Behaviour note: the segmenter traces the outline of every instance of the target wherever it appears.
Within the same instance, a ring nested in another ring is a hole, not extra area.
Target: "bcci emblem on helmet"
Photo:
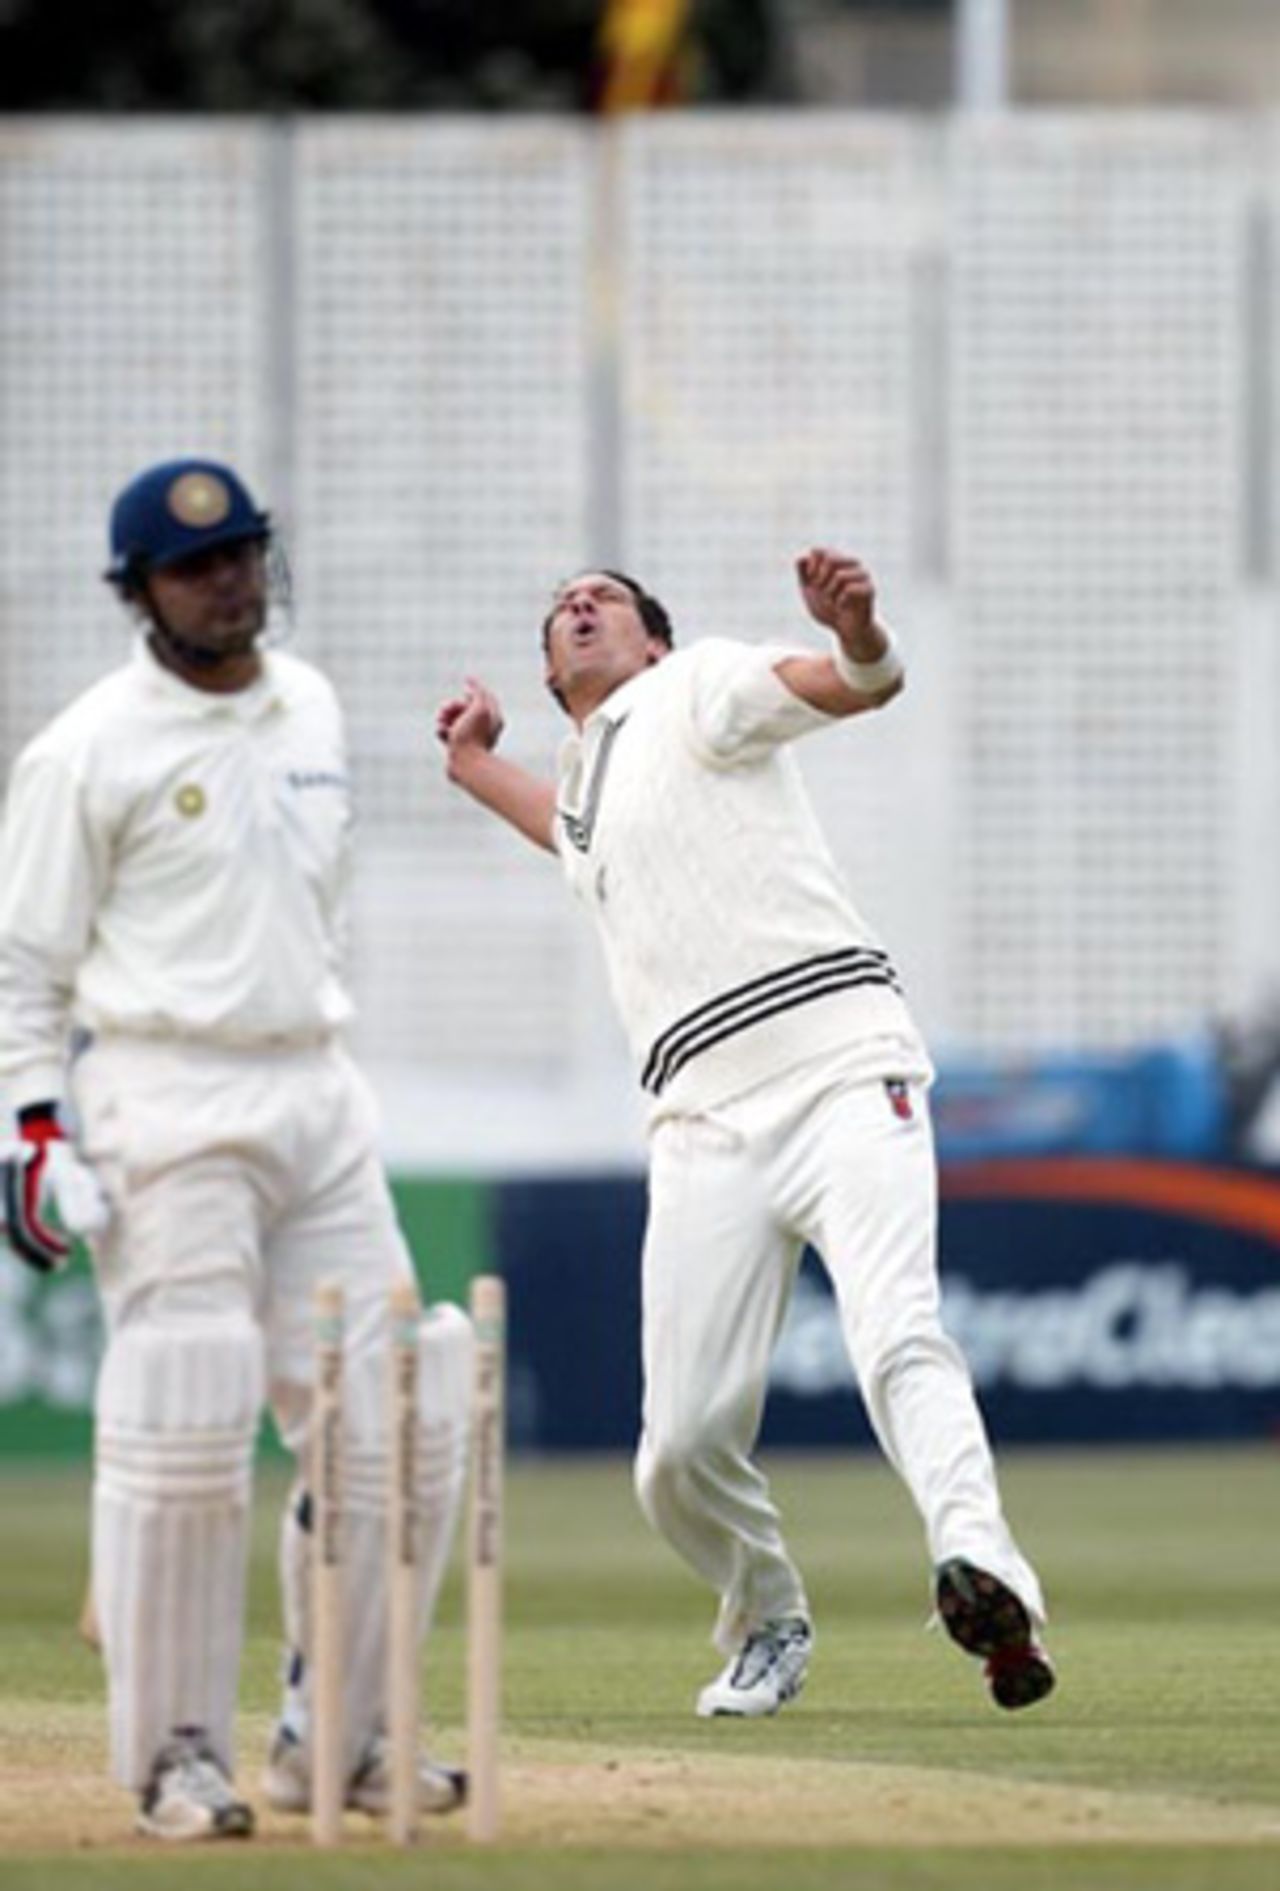
[[[224,522],[232,508],[232,496],[225,482],[215,474],[204,472],[186,472],[175,479],[169,489],[167,499],[169,510],[180,524],[195,529],[208,529]]]

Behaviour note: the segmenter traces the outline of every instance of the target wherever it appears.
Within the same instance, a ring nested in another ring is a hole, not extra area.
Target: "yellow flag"
[[[601,73],[596,108],[605,114],[676,104],[683,94],[682,61],[690,11],[690,0],[606,0],[599,36]]]

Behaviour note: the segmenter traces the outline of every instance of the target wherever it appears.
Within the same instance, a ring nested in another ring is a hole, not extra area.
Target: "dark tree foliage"
[[[191,0],[8,0],[7,26],[0,38],[0,107],[6,110],[95,110],[226,111],[282,109],[292,105],[376,107],[393,103],[399,85],[394,42],[363,0]]]
[[[769,0],[702,0],[694,8],[697,90],[699,99],[728,101],[779,100],[792,95],[791,72],[776,6]]]
[[[0,111],[270,112],[295,110],[584,109],[590,102],[602,0],[0,0]],[[779,59],[773,0],[696,0],[691,68],[697,97],[728,100],[777,96]]]

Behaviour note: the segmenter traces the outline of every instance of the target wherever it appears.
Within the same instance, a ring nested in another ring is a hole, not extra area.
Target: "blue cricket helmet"
[[[249,540],[269,540],[272,528],[269,513],[259,509],[241,479],[231,468],[210,459],[187,458],[163,462],[143,470],[120,492],[112,508],[110,522],[111,561],[105,574],[107,581],[126,589],[142,580],[148,571],[165,567],[214,546]]]

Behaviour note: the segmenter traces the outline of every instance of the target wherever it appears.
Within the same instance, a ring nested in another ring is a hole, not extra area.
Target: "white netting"
[[[473,851],[433,768],[424,806],[405,795],[404,765],[422,753],[422,709],[434,689],[478,665],[516,709],[540,700],[536,659],[538,619],[554,575],[584,555],[587,437],[584,381],[586,180],[580,134],[558,125],[354,125],[329,121],[299,133],[297,184],[297,553],[312,646],[341,685],[362,765],[367,811],[380,826],[432,823],[440,844]]]
[[[461,1069],[565,1071],[574,1046],[567,1015],[573,981],[555,975],[577,949],[573,921],[552,863],[532,857],[444,783],[431,731],[436,703],[467,674],[480,674],[500,693],[514,729],[510,753],[546,770],[558,733],[539,682],[538,624],[552,578],[584,559],[587,432],[584,379],[586,178],[581,134],[565,124],[376,123],[317,123],[299,132],[296,176],[297,566],[308,644],[340,686],[347,709],[366,834],[357,883],[357,964],[363,989],[361,1045]]]
[[[577,1101],[620,1068],[587,932],[547,863],[443,785],[428,732],[437,697],[465,671],[485,674],[508,703],[514,756],[547,767],[561,729],[541,690],[535,630],[551,582],[587,562],[622,560],[667,600],[682,634],[806,635],[789,562],[810,541],[848,542],[872,561],[912,666],[909,693],[889,715],[808,745],[805,761],[833,842],[939,1040],[992,1047],[1129,1042],[1195,1022],[1261,965],[1278,898],[1274,853],[1241,837],[1242,807],[1265,835],[1274,781],[1273,637],[1280,415],[1250,407],[1270,332],[1280,353],[1280,145],[1274,124],[1247,118],[1002,117],[973,122],[798,116],[648,118],[618,130],[550,120],[0,124],[0,491],[6,524],[0,573],[1,757],[120,652],[120,617],[100,583],[109,497],[140,464],[177,452],[214,451],[235,462],[290,529],[298,586],[298,647],[335,675],[350,715],[364,823],[353,941],[366,1056],[510,1095],[536,1080]]]
[[[124,641],[119,613],[97,578],[107,562],[106,512],[112,494],[143,464],[192,450],[234,455],[250,479],[263,474],[269,414],[264,398],[264,229],[260,213],[261,135],[256,129],[230,122],[216,130],[164,122],[118,127],[0,122],[0,499],[5,537],[0,583],[0,656],[4,675],[3,759],[66,699],[119,656]]]
[[[955,1029],[989,1043],[1116,1042],[1171,1029],[1227,996],[1222,979],[1235,617],[1238,609],[1243,374],[1240,281],[1244,174],[1238,134],[1229,123],[1045,119],[993,123],[956,130],[953,175],[956,250],[954,495],[955,602],[961,648],[965,873],[961,946],[968,972]]]
[[[943,415],[930,402],[928,332],[938,316],[936,263],[941,247],[941,152],[936,140],[901,122],[806,117],[801,119],[637,120],[623,151],[619,238],[625,535],[673,572],[697,622],[733,625],[751,637],[777,634],[774,596],[761,594],[760,573],[773,549],[856,540],[889,586],[923,575],[921,538],[944,438]]]

